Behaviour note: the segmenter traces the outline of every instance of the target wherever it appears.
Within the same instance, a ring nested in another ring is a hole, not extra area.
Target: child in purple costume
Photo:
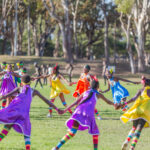
[[[84,130],[88,130],[89,134],[93,135],[93,140],[94,150],[98,150],[98,142],[99,130],[95,120],[94,112],[96,104],[98,98],[100,98],[110,105],[113,105],[113,103],[97,91],[99,88],[99,83],[97,79],[93,80],[91,85],[91,89],[87,91],[78,98],[76,102],[74,102],[71,106],[67,107],[64,111],[64,113],[69,109],[78,104],[79,104],[76,109],[72,115],[66,123],[67,126],[70,130],[58,144],[57,146],[52,149],[52,150],[56,150],[60,149],[63,144],[65,143],[76,134],[77,130],[83,131]]]
[[[16,86],[13,80],[13,77],[12,76],[20,77],[20,76],[12,71],[12,65],[8,65],[7,67],[7,71],[4,71],[0,73],[1,77],[3,74],[3,78],[0,92],[0,96],[3,96],[7,94],[16,88]],[[6,106],[8,106],[12,99],[15,98],[16,95],[15,94],[11,96],[13,97],[11,97],[7,98],[6,101]]]
[[[62,111],[60,110],[56,107],[48,100],[40,94],[37,90],[33,91],[32,90],[30,87],[30,83],[31,79],[29,75],[26,75],[22,76],[21,80],[23,84],[22,90],[21,87],[19,87],[14,90],[6,95],[0,98],[0,100],[4,98],[8,97],[14,94],[14,93],[18,93],[21,88],[21,91],[16,98],[12,100],[8,107],[1,110],[0,111],[0,124],[5,124],[4,128],[0,134],[0,141],[6,136],[11,128],[12,128],[17,132],[23,134],[25,139],[26,150],[30,150],[30,139],[31,131],[30,114],[29,116],[31,102],[32,100],[32,94],[33,96],[37,95],[46,103],[50,106],[57,110],[59,114]]]

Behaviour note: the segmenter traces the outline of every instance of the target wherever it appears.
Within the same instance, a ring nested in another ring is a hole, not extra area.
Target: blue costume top
[[[110,80],[109,78],[110,85],[111,91],[112,89],[112,94],[114,102],[114,104],[122,102],[121,101],[121,99],[125,98],[125,97],[129,96],[129,94],[128,90],[121,85],[120,86],[120,82],[118,81],[114,81],[114,77],[113,76]]]

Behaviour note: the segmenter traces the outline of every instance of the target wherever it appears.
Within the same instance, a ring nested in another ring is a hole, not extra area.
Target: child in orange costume
[[[77,98],[78,97],[83,93],[88,90],[90,89],[90,81],[94,80],[93,79],[93,76],[89,74],[90,68],[90,66],[89,65],[85,65],[83,71],[85,73],[82,73],[77,83],[77,86],[73,95],[73,96]],[[100,115],[99,114],[97,109],[95,109],[95,113],[97,116],[100,121],[102,119]]]

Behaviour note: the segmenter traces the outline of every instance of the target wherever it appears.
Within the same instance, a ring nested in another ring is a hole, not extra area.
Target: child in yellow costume
[[[73,84],[71,83],[66,79],[64,78],[62,74],[59,73],[59,66],[56,65],[53,69],[53,73],[50,75],[43,76],[44,78],[46,77],[50,77],[50,84],[51,88],[50,97],[52,103],[54,103],[55,99],[55,98],[59,96],[60,100],[61,100],[63,105],[66,107],[67,107],[67,104],[64,97],[64,94],[70,94],[70,92],[64,85],[61,81],[61,79],[63,80],[70,86]],[[50,107],[49,110],[49,115],[48,113],[47,117],[52,117],[52,107]],[[72,114],[72,112],[70,109],[69,112],[70,113]]]
[[[128,104],[135,101],[135,102],[131,108],[122,115],[120,119],[125,123],[127,123],[129,121],[133,121],[133,126],[125,142],[123,143],[122,150],[126,150],[129,142],[132,140],[132,141],[131,145],[130,150],[134,150],[140,136],[141,132],[144,127],[149,127],[150,125],[150,79],[146,79],[145,77],[142,77],[142,81],[141,82],[143,86],[143,88],[137,93],[135,97],[134,97],[126,103]]]

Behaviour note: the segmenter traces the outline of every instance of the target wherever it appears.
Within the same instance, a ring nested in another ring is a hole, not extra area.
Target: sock
[[[96,117],[98,117],[102,118],[101,117],[99,114],[97,109],[94,110],[96,115],[98,116]]]
[[[30,150],[31,142],[30,141],[30,137],[28,136],[24,136],[25,144],[26,150]]]
[[[49,113],[52,114],[52,107],[49,107]],[[53,99],[49,102],[54,103],[55,99]]]
[[[140,133],[137,129],[135,132],[135,134],[132,141],[131,148],[133,150],[134,150],[135,147],[137,143],[140,136],[141,132]]]
[[[0,134],[0,141],[2,141],[2,139],[6,137],[10,129],[11,128],[7,128],[5,125],[4,127]]]
[[[6,99],[3,99],[2,102],[2,109],[6,107]]]
[[[58,148],[62,147],[63,143],[64,144],[73,137],[74,137],[77,131],[78,127],[74,127],[74,125],[71,130],[70,129],[69,133],[66,134],[58,144],[56,147],[56,148],[60,149]]]
[[[62,102],[62,103],[66,108],[67,106],[66,102]],[[71,114],[72,114],[72,110],[70,109],[67,111]]]
[[[135,132],[136,128],[133,126],[131,130],[128,135],[127,140],[126,138],[126,143],[129,143],[133,137]]]
[[[129,109],[129,108],[126,102],[124,101],[122,101],[121,104],[123,104],[122,109],[121,107],[122,111],[126,112],[125,111]]]
[[[49,113],[52,114],[52,107],[49,107]]]
[[[93,135],[93,140],[94,150],[98,150],[98,135]]]

